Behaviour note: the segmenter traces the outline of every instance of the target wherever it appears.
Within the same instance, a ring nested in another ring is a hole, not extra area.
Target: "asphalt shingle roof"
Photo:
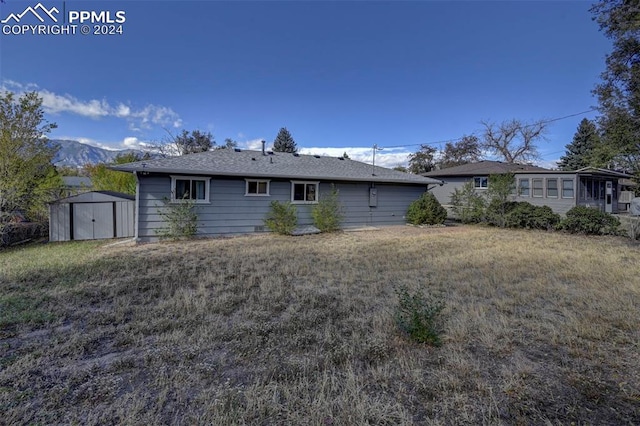
[[[448,176],[463,176],[484,175],[508,173],[546,171],[548,171],[548,169],[532,165],[516,163],[506,163],[498,161],[483,160],[475,163],[471,163],[439,170],[435,170],[424,174],[424,176],[432,177],[436,178]]]
[[[440,180],[402,172],[343,158],[319,156],[274,152],[263,155],[261,151],[220,149],[217,150],[175,157],[153,159],[132,163],[110,166],[114,170],[134,172],[166,173],[229,176],[263,178],[276,178],[314,180],[360,181],[372,182],[414,184],[418,185],[441,184]]]

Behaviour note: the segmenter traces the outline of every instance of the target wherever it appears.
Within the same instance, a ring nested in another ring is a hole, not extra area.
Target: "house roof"
[[[274,152],[251,151],[228,149],[217,150],[174,157],[153,159],[131,163],[110,166],[111,169],[120,171],[194,175],[225,176],[232,176],[248,178],[273,178],[317,180],[358,181],[422,185],[441,184],[440,180],[398,171],[343,158]]]
[[[549,171],[548,169],[528,164],[512,163],[508,163],[497,161],[484,160],[475,163],[471,163],[433,171],[423,174],[424,176],[433,177],[458,176],[471,176],[497,174],[509,173]]]
[[[506,163],[495,161],[484,160],[479,162],[428,172],[423,175],[436,178],[443,178],[457,176],[474,176],[496,174],[506,173],[547,174],[565,174],[585,176],[607,176],[630,179],[631,175],[613,170],[590,167],[587,167],[571,171],[553,170],[531,165],[515,163]]]

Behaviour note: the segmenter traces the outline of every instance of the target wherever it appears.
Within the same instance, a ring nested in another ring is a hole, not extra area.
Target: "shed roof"
[[[89,191],[91,192],[86,192],[76,195],[60,199],[53,202],[50,204],[82,203],[100,202],[129,201],[135,200],[135,196],[128,194],[111,191]]]
[[[240,177],[351,181],[357,181],[410,184],[418,185],[441,184],[440,180],[406,173],[344,158],[274,152],[268,152],[227,149],[220,149],[212,151],[167,158],[152,159],[133,163],[110,166],[112,170],[175,174],[191,174],[216,176],[235,176]]]
[[[433,177],[460,176],[471,176],[497,174],[523,172],[546,171],[550,171],[547,169],[533,165],[517,163],[508,163],[497,161],[483,160],[481,161],[452,167],[439,170],[435,170],[424,174],[424,176]]]

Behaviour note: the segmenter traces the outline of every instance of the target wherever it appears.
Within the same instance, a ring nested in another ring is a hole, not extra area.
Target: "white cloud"
[[[142,129],[150,129],[153,125],[179,128],[184,123],[177,113],[168,107],[150,104],[140,109],[135,109],[121,102],[114,106],[105,99],[100,100],[96,99],[83,100],[68,94],[59,94],[43,89],[32,83],[23,84],[12,80],[1,80],[0,85],[0,91],[12,91],[19,95],[27,91],[37,91],[42,98],[44,111],[52,114],[69,113],[96,119],[104,117],[112,117],[121,118],[129,121],[129,128],[135,131]]]
[[[262,150],[262,140],[264,139],[259,138],[258,139],[254,139],[242,142],[238,142],[238,148],[244,149],[247,150]],[[268,144],[266,148],[269,151],[271,148]]]
[[[308,148],[301,148],[300,153],[304,154],[330,156],[337,157],[341,156],[346,152],[349,157],[354,160],[367,163],[372,165],[373,159],[373,149],[366,147],[327,147],[323,148],[317,147],[312,147]],[[392,168],[401,165],[406,165],[408,160],[407,157],[411,152],[405,150],[400,148],[392,148],[377,151],[375,157],[375,164],[378,166]]]
[[[340,157],[346,152],[350,159],[370,164],[372,164],[373,156],[373,152],[372,148],[366,147],[303,147],[299,149],[300,154]],[[413,152],[400,148],[392,148],[376,151],[375,164],[382,167],[392,168],[401,165],[406,166],[408,159],[408,155]],[[262,139],[258,138],[245,141],[238,142],[238,148],[245,150],[262,150]],[[267,142],[266,150],[272,150],[272,143]]]
[[[58,95],[46,90],[39,90],[39,94],[43,101],[42,105],[45,112],[55,114],[67,112],[92,118],[97,118],[112,115],[111,106],[104,100],[91,100],[84,102],[67,94],[63,95]]]
[[[126,117],[130,116],[131,112],[131,108],[121,103],[117,107],[115,113],[116,116],[121,117]]]

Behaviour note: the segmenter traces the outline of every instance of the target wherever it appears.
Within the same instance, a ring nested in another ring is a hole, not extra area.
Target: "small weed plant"
[[[164,202],[164,208],[159,208],[158,212],[165,222],[165,227],[156,230],[156,234],[162,239],[171,239],[176,240],[193,238],[197,232],[197,214],[195,210],[195,200],[184,199],[176,203],[171,203],[169,199],[165,197]]]
[[[291,235],[297,225],[297,210],[295,206],[289,202],[272,201],[270,204],[270,209],[264,222],[266,227],[273,232],[284,235]]]
[[[409,223],[416,225],[434,225],[444,223],[447,216],[446,209],[442,206],[433,194],[429,192],[424,192],[421,197],[410,204],[406,216]]]
[[[331,190],[328,194],[324,194],[320,198],[317,204],[313,207],[312,214],[314,224],[321,232],[333,232],[339,230],[341,221],[343,217],[341,205],[339,199],[339,192],[333,184]]]
[[[399,328],[407,334],[411,340],[420,343],[425,343],[436,347],[442,344],[440,336],[442,331],[441,326],[441,313],[445,306],[443,301],[437,298],[426,295],[421,292],[416,292],[410,293],[405,286],[395,289],[399,302],[395,315],[395,320]]]

